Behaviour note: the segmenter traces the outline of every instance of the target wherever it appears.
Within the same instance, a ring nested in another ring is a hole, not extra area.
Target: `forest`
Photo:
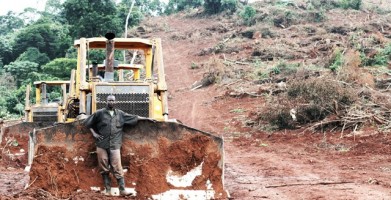
[[[119,37],[124,36],[126,20],[129,28],[136,26],[145,18],[161,15],[168,15],[192,8],[205,7],[205,15],[215,14],[224,11],[234,12],[240,4],[247,4],[247,1],[227,0],[193,0],[189,1],[183,0],[171,0],[166,3],[158,0],[123,0],[119,1],[109,0],[47,0],[44,11],[38,11],[33,8],[26,8],[22,13],[16,13],[9,11],[6,15],[0,16],[0,118],[7,119],[17,118],[23,115],[26,86],[40,80],[69,80],[71,70],[76,68],[76,53],[73,47],[73,41],[82,37],[102,37],[108,32],[113,32]],[[104,59],[104,52],[90,52],[89,57],[101,63]],[[61,95],[59,91],[53,90],[49,94],[49,100],[53,100]]]

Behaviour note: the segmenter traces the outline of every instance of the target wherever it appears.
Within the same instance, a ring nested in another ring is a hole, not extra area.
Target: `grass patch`
[[[243,112],[247,111],[241,108],[236,108],[231,110],[230,109],[230,113],[245,113]]]

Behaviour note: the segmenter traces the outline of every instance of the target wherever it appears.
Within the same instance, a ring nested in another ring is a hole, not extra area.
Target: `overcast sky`
[[[6,15],[8,11],[12,11],[16,13],[18,13],[22,12],[25,8],[29,7],[36,8],[36,9],[41,11],[44,10],[46,0],[0,0],[0,15]]]
[[[12,11],[16,13],[18,13],[22,12],[25,8],[30,7],[35,8],[40,11],[44,10],[46,0],[0,0],[0,15],[6,15],[8,11]],[[160,0],[163,1],[167,2],[167,0]],[[255,0],[250,1],[251,2]]]

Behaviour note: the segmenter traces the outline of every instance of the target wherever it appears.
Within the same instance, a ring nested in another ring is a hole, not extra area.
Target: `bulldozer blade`
[[[15,123],[7,126],[1,127],[0,136],[0,146],[2,147],[1,156],[2,165],[6,167],[11,167],[24,168],[27,164],[27,153],[28,149],[27,149],[29,138],[29,133],[33,131],[34,128],[38,128],[43,127],[48,125],[43,123],[23,122]]]
[[[140,120],[136,126],[129,127],[125,126],[121,151],[121,157],[127,189],[135,192],[137,197],[143,199],[149,198],[156,199],[218,199],[228,197],[223,185],[224,165],[223,138],[174,122],[153,122],[146,120]],[[31,149],[33,153],[30,157],[32,163],[30,173],[31,180],[36,180],[33,184],[62,197],[67,197],[73,192],[80,190],[102,190],[103,183],[97,161],[95,140],[90,132],[78,120],[76,122],[60,124],[50,127],[35,130],[30,136]]]
[[[23,122],[19,123],[8,126],[1,127],[0,138],[0,142],[3,142],[3,138],[8,137],[21,137],[26,136],[24,137],[28,138],[28,132],[32,131],[35,127],[39,127],[39,124],[37,123],[26,122]]]

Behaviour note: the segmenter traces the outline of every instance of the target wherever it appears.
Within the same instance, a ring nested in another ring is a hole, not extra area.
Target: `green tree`
[[[222,0],[222,10],[226,10],[232,13],[233,13],[237,10],[238,6],[238,1],[236,0]]]
[[[24,103],[26,87],[25,85],[18,88],[16,86],[15,80],[11,74],[4,72],[0,77],[0,118],[4,118],[9,119],[13,118],[20,117],[23,111],[24,107]]]
[[[12,93],[7,98],[7,108],[10,113],[15,115],[21,116],[23,113],[25,100],[26,90],[26,85],[24,85],[16,89],[11,91]]]
[[[13,109],[15,111],[17,111],[20,116],[22,116],[24,111],[24,105],[20,102],[18,102]]]
[[[49,62],[50,61],[49,57],[45,54],[40,52],[39,51],[37,48],[33,47],[29,47],[24,53],[20,54],[16,61],[28,61],[36,63],[41,66]]]
[[[63,5],[64,7],[63,14],[65,18],[70,25],[70,31],[73,38],[88,37],[104,36],[108,32],[113,32],[117,34],[121,31],[123,26],[121,25],[120,20],[117,15],[117,9],[114,1],[110,0],[66,0]]]
[[[222,4],[221,0],[205,0],[204,6],[205,10],[205,12],[210,14],[214,14],[218,13],[222,11]]]
[[[0,35],[5,35],[11,33],[11,32],[16,30],[19,29],[24,26],[24,23],[22,19],[15,15],[17,14],[13,13],[15,12],[9,11],[6,15],[0,16]]]
[[[8,111],[11,111],[15,105],[16,104],[12,104],[12,102],[16,102],[15,92],[16,88],[16,84],[11,74],[7,73],[2,70],[0,77],[0,118],[7,118],[5,119],[11,118],[11,113]]]
[[[23,81],[23,85],[31,84],[36,81],[46,81],[59,80],[63,80],[57,77],[52,76],[52,75],[45,72],[33,72]],[[69,80],[69,76],[68,78],[65,80]]]
[[[41,12],[36,9],[37,8],[27,7],[19,14],[19,17],[23,20],[25,25],[30,25],[34,23],[35,21],[41,17]]]
[[[236,11],[238,6],[238,1],[236,0],[205,0],[204,7],[206,13],[211,14],[215,14],[219,13],[223,11],[228,11],[232,13]]]
[[[54,22],[58,22],[65,23],[66,21],[63,15],[62,14],[63,10],[63,6],[62,5],[61,0],[47,0],[45,5],[45,9],[42,13],[42,17],[48,18],[54,21]]]
[[[16,92],[18,90],[7,90],[8,92],[7,96],[5,96],[5,102],[4,106],[7,111],[4,114],[9,118],[10,118],[13,116],[10,114],[15,113],[14,109],[16,104],[20,102],[19,101],[17,97]]]
[[[53,77],[56,77],[62,80],[68,80],[70,77],[71,71],[72,69],[76,69],[77,65],[77,61],[76,59],[64,58],[58,58],[51,61],[42,67],[42,71],[49,75]]]
[[[136,0],[135,2],[135,6],[139,8],[140,12],[144,13],[144,15],[159,15],[163,13],[164,7],[164,3],[159,0]],[[130,3],[134,0],[123,0],[123,2],[127,2],[128,7],[132,4]]]
[[[9,63],[13,60],[12,51],[12,45],[10,41],[11,40],[7,38],[9,37],[4,36],[0,36],[0,69],[5,65]]]
[[[164,12],[165,14],[170,15],[177,12],[176,0],[169,0]]]
[[[122,26],[125,25],[126,19],[131,5],[131,1],[127,0],[123,0],[122,2],[118,4],[117,9],[118,7],[118,15],[117,13],[118,19],[119,19]],[[143,14],[140,10],[138,6],[137,5],[133,7],[132,11],[128,20],[128,27],[137,26],[141,22],[143,18]]]
[[[185,10],[190,8],[194,8],[202,6],[204,3],[204,1],[202,0],[169,0],[165,13],[168,14],[170,14]]]
[[[58,23],[55,23],[49,19],[45,18],[42,18],[33,24],[25,28],[16,35],[13,46],[13,53],[14,59],[22,53],[26,51],[29,47],[33,47],[38,48],[39,52],[44,53],[51,59],[58,57],[63,57],[65,54],[65,50],[68,49],[71,43],[71,40],[66,28],[62,25]]]
[[[30,73],[37,72],[39,71],[39,65],[36,63],[28,61],[14,61],[16,62],[12,62],[8,65],[5,65],[4,67],[7,72],[8,72],[15,78],[17,87],[19,87],[28,81],[30,81],[29,77],[30,75]]]

